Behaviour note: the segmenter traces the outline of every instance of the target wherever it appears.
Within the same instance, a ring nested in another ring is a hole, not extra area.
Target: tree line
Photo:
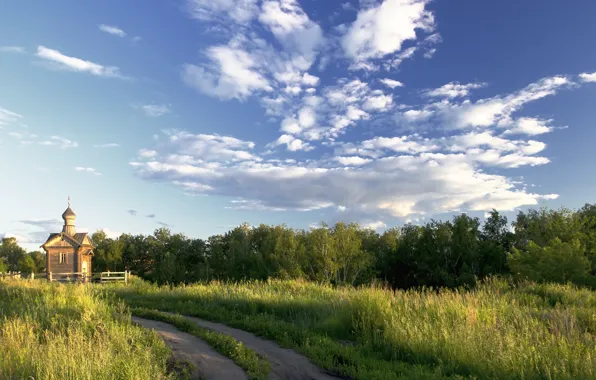
[[[164,228],[157,229],[152,235],[123,234],[115,239],[108,238],[102,230],[93,233],[92,240],[96,246],[92,271],[129,270],[148,280],[163,284],[190,283],[200,281],[282,278],[287,279],[301,278],[324,283],[358,285],[379,281],[394,288],[472,286],[478,281],[490,275],[506,275],[541,282],[571,282],[579,285],[596,286],[596,205],[587,204],[579,210],[541,208],[518,213],[512,224],[494,209],[482,225],[477,219],[461,213],[449,221],[431,221],[423,225],[408,224],[398,228],[390,228],[381,234],[353,223],[339,223],[303,230],[280,226],[261,225],[254,227],[244,224],[222,234],[203,239],[193,239]],[[24,263],[42,265],[43,260],[38,260],[39,253],[18,252],[15,240],[4,239],[0,248],[0,261],[10,268],[23,268]]]

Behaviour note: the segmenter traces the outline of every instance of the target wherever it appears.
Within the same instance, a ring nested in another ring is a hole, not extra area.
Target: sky
[[[286,224],[297,229],[339,221],[357,222],[380,232],[391,226],[447,218],[462,212],[481,218],[493,207],[512,219],[518,211],[543,206],[576,208],[596,201],[594,142],[596,138],[596,51],[594,47],[596,1],[528,1],[328,0],[167,0],[148,2],[139,0],[73,1],[53,2],[2,2],[0,13],[0,236],[14,236],[26,248],[36,249],[51,232],[59,232],[69,196],[79,232],[103,229],[112,237],[124,232],[149,234],[161,226],[199,239],[226,231],[242,223]]]

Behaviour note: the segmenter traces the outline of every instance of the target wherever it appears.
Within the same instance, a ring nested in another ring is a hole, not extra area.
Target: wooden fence
[[[18,272],[0,273],[0,279],[4,278],[17,279],[29,279],[31,280],[44,278],[51,282],[98,282],[102,283],[119,282],[128,283],[130,273],[129,271],[119,272],[113,272],[109,271],[107,272],[93,273],[93,274],[77,272],[63,273],[56,273],[52,272],[35,274],[22,274]]]

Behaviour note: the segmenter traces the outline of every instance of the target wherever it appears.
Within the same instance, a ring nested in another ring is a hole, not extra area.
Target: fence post
[[[33,280],[35,279],[35,274],[33,273],[30,274],[30,279]]]
[[[48,274],[48,278],[49,282],[52,282],[53,280],[52,276],[52,272],[49,272]]]
[[[125,278],[125,284],[127,284],[128,280],[128,271],[125,270],[124,276]]]

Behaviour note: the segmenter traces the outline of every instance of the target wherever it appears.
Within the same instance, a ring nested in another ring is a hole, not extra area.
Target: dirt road
[[[251,333],[224,325],[192,317],[186,317],[201,327],[222,333],[230,335],[248,347],[254,350],[267,358],[270,362],[272,370],[269,377],[272,380],[276,379],[291,380],[334,380],[341,379],[325,372],[311,363],[309,359],[301,355],[290,349],[283,348],[276,343],[272,341],[261,338]]]
[[[217,380],[248,380],[245,372],[230,359],[218,353],[210,346],[200,339],[192,335],[180,331],[173,326],[162,322],[144,319],[136,317],[132,317],[132,321],[145,328],[154,330],[159,335],[172,350],[173,354],[176,358],[188,361],[195,367],[192,376],[193,379]]]

